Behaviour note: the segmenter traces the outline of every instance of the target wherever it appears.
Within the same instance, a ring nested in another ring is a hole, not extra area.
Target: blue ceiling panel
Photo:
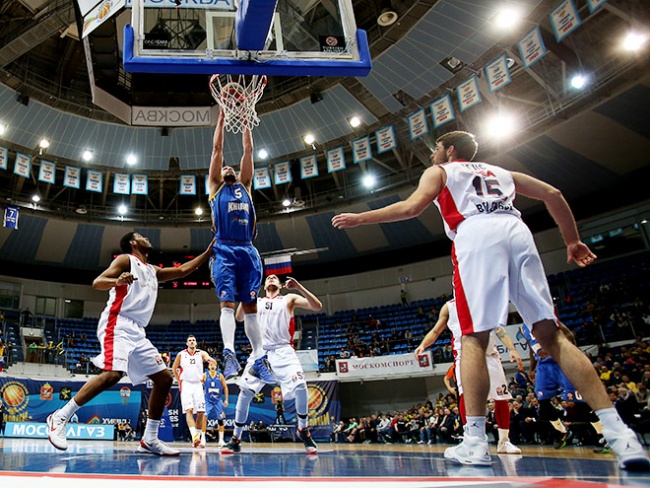
[[[19,227],[18,230],[12,231],[0,249],[0,254],[4,260],[13,261],[29,262],[34,260],[43,235],[44,230],[47,223],[47,219],[28,215],[22,210],[18,223]]]
[[[254,244],[261,254],[280,250],[284,248],[281,238],[274,223],[258,223],[257,230],[258,228],[258,235],[254,242]]]
[[[650,87],[638,84],[616,97],[595,108],[594,111],[610,118],[630,129],[645,137],[650,138],[650,125],[648,122],[648,114],[650,114]]]
[[[69,247],[63,262],[64,266],[79,269],[97,269],[99,265],[100,254],[105,226],[101,225],[85,224],[81,223],[77,227],[75,234]]]
[[[331,221],[335,214],[334,212],[326,212],[306,217],[316,248],[321,248],[325,247],[329,249],[318,253],[318,257],[326,261],[334,261],[354,257],[357,253],[356,249],[346,232],[336,229],[332,226]]]
[[[547,136],[542,136],[507,153],[517,159],[537,177],[560,189],[568,198],[575,198],[592,193],[595,189],[608,187],[611,183],[617,180],[618,176],[614,172],[591,160],[559,144]]]

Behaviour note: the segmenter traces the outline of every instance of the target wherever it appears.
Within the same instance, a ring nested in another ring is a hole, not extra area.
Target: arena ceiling
[[[363,231],[334,231],[327,223],[339,209],[365,210],[408,196],[426,165],[434,139],[442,132],[458,128],[476,132],[481,142],[480,158],[542,178],[559,187],[583,217],[648,198],[642,183],[649,174],[650,134],[650,69],[648,50],[632,54],[620,50],[621,39],[631,28],[649,32],[650,4],[643,0],[610,0],[592,14],[583,0],[575,1],[583,23],[560,43],[556,42],[548,19],[558,0],[525,0],[509,2],[523,7],[527,19],[512,32],[494,29],[495,3],[482,0],[391,0],[400,20],[386,29],[375,22],[383,2],[368,0],[353,0],[358,27],[368,31],[374,68],[367,78],[273,77],[259,106],[263,121],[254,134],[256,147],[266,147],[272,159],[256,162],[256,167],[291,160],[293,183],[255,191],[260,223],[258,246],[263,253],[281,249],[329,249],[304,258],[308,261],[339,261],[366,254],[405,249],[443,240],[441,222],[432,210],[414,221]],[[158,230],[162,247],[188,248],[172,235],[179,226],[195,250],[208,235],[206,218],[193,215],[194,207],[205,202],[205,196],[179,196],[179,174],[206,175],[211,150],[212,128],[170,128],[164,137],[160,128],[131,127],[93,103],[83,44],[75,36],[75,15],[72,0],[6,0],[0,6],[0,118],[10,128],[0,138],[0,145],[34,156],[36,167],[42,157],[57,162],[57,184],[50,185],[0,170],[0,199],[23,207],[34,220],[34,233],[46,232],[49,220],[66,219],[72,233],[67,245],[95,226],[108,228],[100,239],[102,249],[114,249],[112,227],[130,225]],[[162,77],[156,91],[125,89],[124,99],[142,104],[210,103],[206,77]],[[136,170],[149,176],[149,196],[129,196],[130,214],[118,219],[115,209],[125,198],[111,193],[108,181],[115,172],[125,172],[124,153],[133,151],[143,156]],[[405,117],[447,93],[454,101],[456,120],[412,141]],[[353,165],[348,143],[367,134],[373,142],[376,129],[392,124],[395,128],[399,147],[360,164]],[[65,164],[104,171],[104,191],[98,194],[59,185]],[[15,239],[4,230],[0,232],[1,253],[21,261],[64,263],[71,247],[56,251],[56,256],[43,256],[44,248],[29,249],[9,242]],[[523,68],[516,44],[533,26],[539,26],[549,54],[529,69]],[[521,126],[515,139],[501,141],[484,135],[484,122],[492,113],[509,110],[516,114]],[[483,67],[504,53],[513,61],[510,85],[492,93],[488,90]],[[301,140],[308,129],[315,133],[320,177],[301,181],[297,159],[315,152]],[[456,86],[476,74],[483,101],[461,113],[455,98]],[[340,146],[346,147],[347,170],[327,173],[325,151]],[[226,137],[226,160],[238,162],[240,144],[237,137]],[[569,79],[577,71],[590,75],[584,90],[571,89]],[[376,173],[379,185],[371,192],[359,184],[362,174]],[[462,69],[454,74],[440,64],[448,56],[462,61]],[[38,155],[37,141],[46,134],[52,142],[45,155]],[[92,164],[79,161],[82,150],[91,147],[95,156]],[[89,268],[104,264],[106,252],[87,259]],[[347,119],[359,114],[364,124],[352,130]],[[286,210],[279,202],[287,196],[298,203]],[[29,200],[35,192],[43,198],[37,206]],[[325,0],[307,3],[321,9]],[[314,92],[323,98],[311,103]]]

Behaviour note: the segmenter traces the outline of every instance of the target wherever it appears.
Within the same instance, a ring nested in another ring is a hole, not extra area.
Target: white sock
[[[195,438],[197,433],[196,428],[197,427],[189,427],[190,432],[192,440],[193,439]]]
[[[205,432],[201,432],[200,435],[200,439],[203,444],[207,443],[206,442]]]
[[[469,436],[478,437],[482,439],[486,436],[485,429],[485,420],[486,420],[484,416],[477,417],[469,416],[466,417],[467,422],[465,426],[465,431]]]
[[[154,420],[149,418],[147,421],[144,434],[143,439],[146,443],[155,441],[158,437],[158,433],[161,420]]]
[[[498,428],[498,430],[499,444],[504,443],[509,441],[509,429],[504,429]]]
[[[562,422],[562,421],[558,419],[556,420],[550,421],[550,422],[554,428],[558,431],[562,433],[566,433],[567,431],[566,427],[565,426]]]
[[[75,398],[72,398],[67,404],[58,411],[56,416],[62,418],[69,420],[72,415],[81,407],[76,403]]]
[[[229,308],[221,308],[220,318],[219,321],[224,347],[224,349],[228,349],[234,352],[235,332],[236,325],[235,321],[234,310]]]
[[[224,431],[219,431],[219,443],[224,443]]]
[[[594,411],[599,418],[602,424],[603,428],[612,431],[617,431],[621,430],[621,426],[625,425],[614,407]]]
[[[245,333],[250,342],[252,349],[251,355],[254,359],[258,359],[264,355],[264,351],[262,347],[262,333],[258,324],[257,318],[257,314],[246,314],[244,320]]]

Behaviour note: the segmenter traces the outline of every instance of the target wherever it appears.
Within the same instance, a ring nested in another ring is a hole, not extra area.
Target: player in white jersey
[[[203,423],[205,408],[205,399],[203,386],[204,370],[204,362],[214,363],[216,366],[216,361],[205,351],[197,349],[197,342],[194,335],[188,335],[186,342],[187,348],[178,353],[172,366],[172,371],[178,382],[181,395],[182,412],[186,414],[186,420],[191,435],[193,447],[205,447],[205,442],[200,433]],[[197,417],[195,422],[194,413]]]
[[[110,266],[93,281],[93,288],[97,290],[109,290],[109,300],[99,319],[97,334],[101,347],[101,353],[92,361],[103,372],[88,381],[67,404],[47,418],[47,431],[49,440],[57,449],[66,450],[68,446],[65,432],[68,421],[79,408],[94,398],[100,393],[116,384],[125,373],[133,384],[141,384],[151,379],[153,386],[148,405],[148,420],[138,451],[165,456],[179,456],[179,451],[168,446],[158,439],[158,430],[164,407],[173,379],[158,351],[146,337],[145,330],[154,312],[159,282],[178,279],[187,275],[209,259],[212,253],[212,244],[202,254],[178,267],[161,268],[147,262],[152,246],[147,238],[136,232],[129,232],[120,239],[120,247],[123,253],[113,260]]]
[[[519,367],[523,369],[523,363],[511,339],[502,327],[498,327],[490,335],[490,342],[486,352],[486,359],[488,367],[490,382],[490,387],[487,399],[494,400],[495,408],[495,417],[498,428],[498,439],[497,454],[521,454],[521,450],[509,441],[510,417],[508,402],[512,397],[508,389],[506,377],[497,348],[496,340],[497,336],[509,351],[511,361],[516,361]],[[457,372],[461,371],[459,365],[462,354],[462,346],[461,342],[462,334],[456,311],[455,300],[450,300],[441,308],[438,320],[434,326],[424,337],[414,353],[416,358],[424,354],[425,350],[437,341],[444,330],[448,328],[452,333],[454,360]],[[464,426],[466,423],[462,382],[462,376],[457,373],[457,379],[459,402],[459,408]]]
[[[434,166],[425,170],[416,189],[407,199],[383,208],[357,214],[343,213],[332,218],[333,227],[343,229],[361,225],[399,221],[417,217],[434,201],[441,213],[448,236],[453,240],[454,291],[463,338],[463,351],[460,376],[465,377],[465,402],[467,417],[467,427],[462,444],[445,450],[445,457],[466,464],[487,464],[491,462],[485,430],[485,399],[490,386],[485,353],[488,345],[490,330],[506,324],[510,300],[514,304],[526,324],[533,324],[534,333],[542,347],[556,360],[569,379],[596,411],[604,426],[603,434],[618,457],[620,468],[650,470],[650,460],[633,432],[623,424],[589,360],[558,330],[549,288],[541,261],[532,234],[513,205],[516,193],[542,201],[556,222],[567,247],[567,262],[583,267],[592,264],[596,257],[580,239],[575,220],[569,206],[559,190],[542,181],[522,173],[510,172],[489,164],[471,162],[479,147],[472,133],[454,130],[438,138],[431,159]]]
[[[313,454],[317,452],[317,446],[311,436],[308,425],[308,391],[302,366],[293,347],[293,338],[295,327],[293,312],[296,307],[319,312],[323,306],[320,300],[296,280],[288,276],[283,288],[300,291],[301,295],[294,293],[283,295],[279,293],[283,287],[278,277],[272,274],[265,279],[266,297],[258,299],[258,321],[263,331],[263,346],[274,374],[281,388],[284,401],[293,397],[298,420],[298,433],[308,453]],[[253,398],[263,387],[265,383],[259,377],[252,375],[254,358],[250,358],[239,381],[240,393],[238,397],[235,412],[235,427],[232,439],[220,450],[224,454],[232,454],[241,450],[240,439],[248,417],[249,406]],[[243,315],[240,307],[237,314],[239,319]]]

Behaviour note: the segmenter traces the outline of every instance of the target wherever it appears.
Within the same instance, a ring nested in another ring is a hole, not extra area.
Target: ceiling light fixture
[[[634,52],[638,52],[648,40],[648,35],[636,32],[629,32],[625,37],[623,41],[623,48],[627,51]]]
[[[303,137],[304,142],[309,145],[313,145],[315,141],[315,138],[313,134],[309,133]]]
[[[288,198],[284,198],[282,202],[282,205],[285,207],[289,207],[291,204],[291,200]]]
[[[267,150],[263,148],[258,151],[258,157],[263,160],[267,158],[269,154]]]
[[[2,135],[6,132],[7,128],[7,125],[3,123],[0,123],[0,135]]]
[[[82,154],[82,157],[83,161],[88,162],[93,158],[93,153],[91,150],[85,149]]]
[[[351,127],[356,128],[360,126],[361,124],[361,119],[357,116],[352,116],[348,121]]]
[[[38,203],[41,199],[40,195],[34,194],[31,199],[32,199],[33,202]]]
[[[573,76],[570,82],[572,88],[577,89],[581,89],[585,87],[588,81],[588,79],[585,75],[579,74],[574,76]]]
[[[125,215],[128,211],[128,207],[125,205],[123,204],[119,206],[117,210],[120,215]]]
[[[520,10],[511,6],[507,6],[500,9],[495,16],[493,20],[495,27],[502,29],[511,29],[515,27],[519,22],[521,20],[522,14]]]
[[[135,155],[131,154],[129,154],[126,159],[127,164],[133,166],[131,165],[135,165],[137,163],[137,159]]]
[[[203,215],[203,209],[201,207],[197,207],[194,212],[195,212],[196,215],[199,216]]]
[[[375,186],[376,182],[376,177],[372,174],[367,174],[363,177],[362,182],[362,184],[367,188],[372,188]]]
[[[394,24],[399,18],[399,14],[394,9],[390,0],[385,0],[381,2],[381,8],[380,13],[377,19],[377,24],[382,27],[387,27]]]

